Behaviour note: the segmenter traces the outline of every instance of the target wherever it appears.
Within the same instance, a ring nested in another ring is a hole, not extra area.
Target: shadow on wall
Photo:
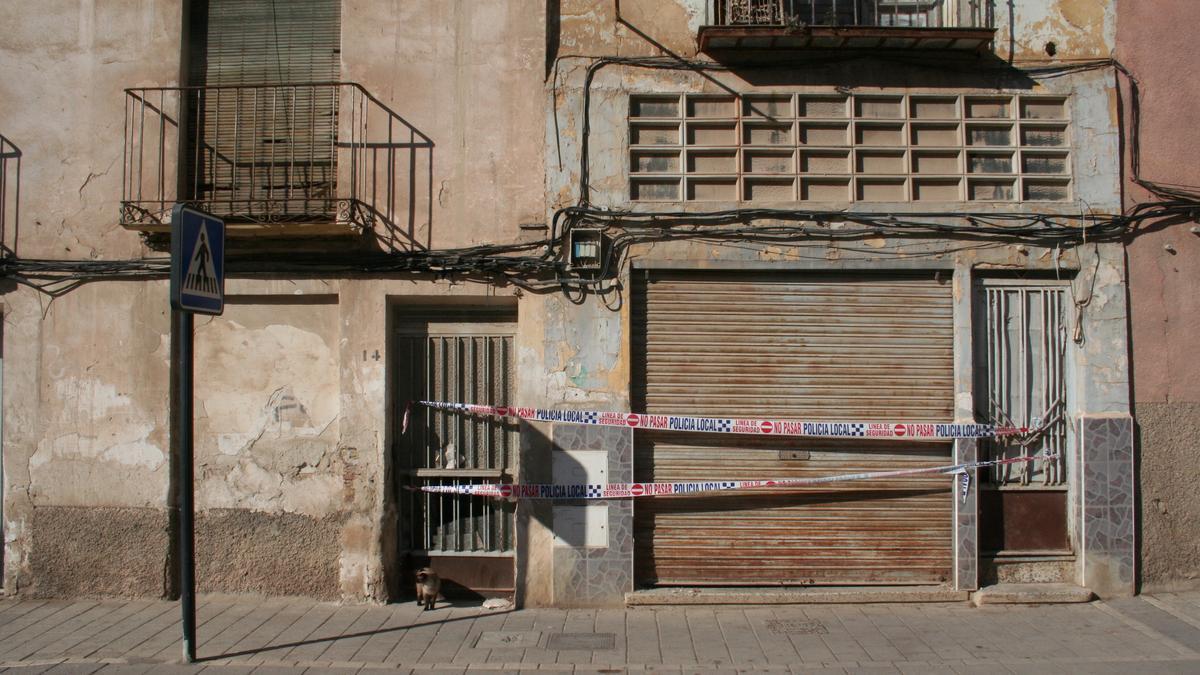
[[[0,134],[0,254],[15,257],[19,232],[19,213],[21,150],[6,137]]]

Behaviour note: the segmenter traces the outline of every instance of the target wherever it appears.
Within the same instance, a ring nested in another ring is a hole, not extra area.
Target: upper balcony
[[[397,233],[411,228],[415,198],[427,188],[427,171],[434,142],[357,84],[336,82],[269,85],[128,88],[126,92],[123,175],[120,224],[144,232],[167,232],[174,203],[185,202],[225,219],[230,234],[328,235],[370,231]]]
[[[850,49],[946,50],[976,52],[988,49],[995,34],[993,0],[710,0],[706,24],[699,31],[699,50],[711,55],[760,50]]]

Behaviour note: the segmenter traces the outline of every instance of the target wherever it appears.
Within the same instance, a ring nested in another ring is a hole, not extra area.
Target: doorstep
[[[972,601],[978,606],[989,604],[1050,604],[1083,603],[1093,600],[1095,595],[1089,589],[1071,584],[1061,583],[1003,583],[984,587],[972,594]]]
[[[701,587],[679,587],[641,590],[625,593],[625,606],[716,605],[824,604],[899,603],[923,603],[964,602],[969,600],[969,592],[955,590],[945,586],[832,586],[828,587],[790,587],[786,588],[732,587],[713,588]]]

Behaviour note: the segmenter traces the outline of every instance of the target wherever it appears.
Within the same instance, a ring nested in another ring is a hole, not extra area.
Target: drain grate
[[[556,633],[549,636],[546,649],[563,651],[572,650],[613,650],[616,646],[615,633]]]
[[[482,633],[475,644],[475,648],[538,648],[541,633],[537,631],[492,631]]]
[[[767,627],[772,633],[779,634],[828,634],[828,630],[825,625],[818,621],[792,620],[767,620]]]

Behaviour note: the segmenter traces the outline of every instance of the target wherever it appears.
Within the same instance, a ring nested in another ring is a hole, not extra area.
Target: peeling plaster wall
[[[997,55],[1005,59],[1050,59],[1046,44],[1054,42],[1055,58],[1063,60],[1089,58],[1107,58],[1115,45],[1117,14],[1117,6],[1121,3],[1110,0],[1058,0],[1051,2],[1044,0],[995,0],[997,32],[995,42]]]
[[[201,589],[311,595],[353,601],[383,601],[396,591],[395,509],[387,490],[392,413],[387,376],[389,297],[512,293],[485,285],[387,280],[230,280],[226,291],[247,298],[218,319],[197,319],[197,404],[196,408],[199,581]],[[5,356],[4,494],[6,590],[51,595],[161,595],[166,592],[169,332],[165,282],[91,283],[52,301],[26,289],[4,288]],[[543,88],[546,71],[545,2],[347,0],[343,3],[342,80],[358,82],[434,141],[433,155],[411,165],[412,187],[398,207],[408,229],[394,234],[404,247],[449,247],[543,236],[518,224],[543,222]],[[11,223],[3,241],[23,257],[121,259],[160,255],[144,246],[139,234],[119,228],[125,88],[178,84],[182,4],[163,0],[54,0],[14,7],[0,18],[6,39],[0,46],[0,131],[22,150],[19,238]],[[316,303],[279,301],[293,295],[326,298]],[[518,346],[530,354],[528,332]]]
[[[1189,472],[1180,469],[1194,464],[1200,443],[1200,359],[1195,358],[1200,319],[1200,237],[1192,232],[1198,222],[1158,223],[1136,236],[1128,245],[1130,321],[1141,491],[1139,522],[1142,591],[1200,587],[1200,494],[1188,484]],[[1200,144],[1200,81],[1179,75],[1197,70],[1194,28],[1200,20],[1200,6],[1188,0],[1163,0],[1153,3],[1124,1],[1118,4],[1117,56],[1141,82],[1141,177],[1149,181],[1192,186],[1200,186],[1200,169],[1195,160],[1195,150]],[[1131,169],[1127,164],[1126,206],[1157,199],[1132,181]]]
[[[53,301],[27,290],[6,294],[4,463],[5,488],[6,588],[42,595],[158,595],[163,592],[167,521],[164,501],[168,476],[167,409],[163,403],[167,391],[169,351],[164,341],[168,328],[165,283],[126,283],[86,285]]]
[[[541,164],[543,111],[540,97],[545,71],[545,2],[534,0],[475,2],[471,0],[345,0],[342,15],[342,79],[360,83],[433,141],[432,160],[421,154],[412,170],[416,187],[411,214],[404,218],[402,236],[423,247],[440,248],[513,241],[523,235],[517,224],[542,222],[542,188],[540,172],[528,170]],[[400,203],[402,213],[410,204]]]
[[[196,321],[196,478],[198,586],[203,590],[236,591],[337,598],[344,478],[352,469],[339,449],[338,308],[336,295],[293,296],[228,297],[225,315]]]
[[[0,16],[0,34],[6,35],[0,49],[0,132],[22,150],[19,254],[26,257],[125,258],[143,254],[139,237],[117,226],[121,193],[125,88],[137,86],[170,86],[178,83],[182,3],[168,0],[48,0],[44,2],[11,4]],[[14,231],[5,232],[10,247]]]

